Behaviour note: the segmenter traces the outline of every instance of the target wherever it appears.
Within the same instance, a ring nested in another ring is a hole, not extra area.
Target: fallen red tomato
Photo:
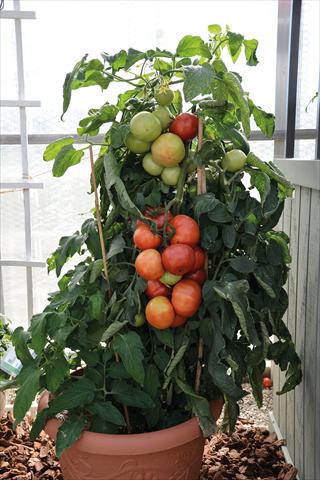
[[[268,377],[264,377],[262,381],[263,388],[268,389],[272,387],[272,383],[273,383],[271,379]]]

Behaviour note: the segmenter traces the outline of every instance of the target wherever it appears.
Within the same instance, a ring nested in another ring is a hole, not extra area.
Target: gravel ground
[[[244,390],[248,391],[249,393],[240,403],[240,418],[253,421],[253,425],[257,427],[258,426],[269,428],[270,424],[269,411],[273,409],[272,389],[263,389],[263,406],[259,409],[257,406],[253,396],[251,387],[248,383],[243,385]]]

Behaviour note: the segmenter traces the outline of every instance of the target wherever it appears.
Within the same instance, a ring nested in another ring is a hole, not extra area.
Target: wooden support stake
[[[91,174],[92,182],[95,198],[95,206],[97,223],[102,256],[103,267],[104,277],[108,284],[109,299],[112,294],[111,289],[107,267],[107,259],[105,245],[103,235],[103,231],[100,211],[99,204],[99,198],[98,196],[96,179],[94,169],[94,163],[93,150],[90,144],[89,150],[91,169]],[[128,408],[124,404],[123,409],[128,433],[132,432]],[[115,351],[115,358],[116,362],[120,362],[119,354]]]
[[[195,392],[198,394],[200,390],[200,383],[201,379],[202,365],[204,350],[204,343],[202,337],[199,337],[198,347],[197,352],[197,364],[195,382]],[[201,166],[197,168],[197,191],[198,195],[201,194],[206,193],[206,179],[205,166]],[[200,117],[198,120],[198,150],[200,150],[202,146],[203,138],[203,125],[202,120]]]

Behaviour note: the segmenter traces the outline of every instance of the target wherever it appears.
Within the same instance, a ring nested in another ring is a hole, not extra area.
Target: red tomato
[[[194,248],[198,243],[200,239],[200,231],[199,226],[196,221],[192,218],[186,215],[176,215],[170,222],[170,226],[174,227],[175,232],[170,241],[171,244],[184,244],[189,245]]]
[[[161,207],[150,207],[144,212],[144,216],[149,219],[153,221],[156,225],[158,230],[160,230],[163,228],[165,220],[165,209]],[[167,221],[170,222],[173,217],[172,213],[168,210],[167,217]],[[140,224],[145,225],[141,220],[137,220],[137,226],[142,225]]]
[[[162,296],[169,297],[171,292],[170,288],[165,285],[158,280],[149,280],[147,283],[147,287],[145,291],[146,296],[150,299],[155,297],[158,296]]]
[[[173,323],[172,322],[171,327],[176,327],[183,326],[186,322],[188,319],[179,315],[175,315],[175,317]]]
[[[272,380],[268,377],[264,377],[262,381],[263,387],[263,388],[268,389],[272,387]]]
[[[168,131],[177,135],[185,142],[192,139],[197,136],[198,130],[198,116],[188,113],[182,113],[176,117],[171,124]]]
[[[141,250],[152,249],[156,249],[160,246],[162,237],[153,233],[148,225],[143,224],[138,226],[134,232],[133,239],[135,246]]]
[[[158,329],[165,329],[171,326],[175,318],[175,313],[172,305],[170,301],[166,297],[162,296],[157,296],[150,300],[147,305],[145,313],[146,313],[146,317],[149,324]]]
[[[197,311],[201,303],[202,297],[201,289],[198,283],[193,280],[187,279],[183,279],[177,284],[173,287],[172,294],[172,304],[175,311],[178,315],[185,317],[190,317],[194,315]]]
[[[162,260],[165,270],[175,275],[183,275],[190,271],[193,265],[194,261],[194,251],[190,246],[182,244],[174,244],[176,245],[171,245],[164,250],[162,254]]]
[[[205,270],[204,269],[200,269],[194,272],[190,273],[189,273],[183,278],[185,278],[193,280],[202,286],[207,279],[207,275]]]
[[[191,271],[194,272],[204,268],[206,256],[204,250],[202,249],[198,246],[196,246],[195,248],[194,246],[195,260],[193,267]]]
[[[161,255],[157,250],[153,249],[148,249],[141,252],[137,257],[135,263],[136,270],[139,275],[146,280],[158,280],[164,274],[164,270],[162,264]]]

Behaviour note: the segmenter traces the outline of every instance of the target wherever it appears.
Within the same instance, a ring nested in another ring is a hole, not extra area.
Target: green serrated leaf
[[[62,148],[68,145],[72,145],[74,143],[74,139],[71,137],[64,137],[53,142],[47,146],[44,152],[43,156],[43,160],[48,161],[54,160]]]
[[[141,385],[143,385],[144,381],[144,356],[143,352],[144,348],[140,337],[137,333],[132,331],[129,331],[125,333],[118,333],[115,337],[112,344],[114,351],[118,353],[126,370],[135,381]]]
[[[234,63],[236,62],[241,52],[243,42],[244,38],[243,35],[228,31],[227,34],[228,42],[228,46],[229,52],[233,62]]]
[[[128,321],[126,320],[121,322],[119,321],[114,321],[105,331],[102,336],[101,341],[106,342],[122,329],[123,327],[127,325]]]
[[[238,256],[240,257],[235,257],[230,260],[230,264],[233,269],[238,272],[246,274],[246,273],[250,273],[254,271],[256,266],[256,262],[252,259],[251,259],[246,256]]]
[[[224,81],[228,89],[229,94],[237,107],[240,109],[241,116],[241,120],[243,127],[245,133],[248,138],[251,132],[250,125],[250,111],[247,99],[245,95],[240,82],[237,76],[232,72],[226,72],[223,76]]]
[[[84,154],[84,150],[75,150],[72,145],[66,145],[60,150],[55,159],[52,170],[53,176],[58,177],[62,176],[66,171],[70,167],[79,163]]]
[[[46,380],[49,391],[53,393],[59,388],[69,370],[69,365],[63,354],[61,356],[57,356],[52,363],[48,363],[45,368],[46,370]]]
[[[49,406],[50,412],[54,414],[62,412],[64,410],[68,410],[91,403],[94,397],[95,393],[95,385],[92,381],[87,378],[78,378],[72,382],[69,387],[66,387],[61,394],[54,398],[49,402]]]
[[[17,327],[14,331],[11,338],[12,340],[13,345],[15,348],[16,355],[23,364],[27,364],[31,362],[33,362],[33,358],[31,354],[27,345],[27,341],[28,341],[30,337],[29,333],[25,332],[23,328],[21,327]]]
[[[258,40],[254,39],[249,39],[251,40],[244,40],[243,42],[245,49],[245,56],[247,61],[247,65],[252,66],[256,66],[259,62],[256,56],[256,51],[258,47]]]
[[[203,64],[200,66],[188,66],[184,67],[185,80],[183,88],[184,96],[186,101],[190,101],[196,97],[201,94],[206,94],[210,93],[211,89],[211,84],[215,76],[214,70],[211,65],[207,64]]]
[[[112,383],[111,393],[117,401],[125,405],[140,408],[153,408],[155,404],[152,399],[147,393],[132,386],[124,381],[116,381]]]
[[[102,419],[113,424],[121,426],[125,426],[126,424],[124,418],[119,409],[114,406],[110,401],[100,402],[100,403],[96,402],[92,404],[87,407],[90,413],[98,416]]]
[[[41,371],[39,367],[33,362],[24,367],[19,374],[18,381],[23,375],[24,381],[18,391],[17,390],[14,406],[13,412],[16,424],[17,423],[21,422],[31,406],[32,402],[35,398],[40,389],[40,381]]]
[[[210,59],[211,55],[209,48],[199,36],[187,35],[181,39],[179,43],[176,51],[176,55],[180,57],[188,57],[199,56],[204,57]]]
[[[76,415],[69,415],[62,425],[58,429],[56,440],[56,455],[58,459],[65,449],[71,446],[80,436],[85,427],[86,423],[85,417]]]

